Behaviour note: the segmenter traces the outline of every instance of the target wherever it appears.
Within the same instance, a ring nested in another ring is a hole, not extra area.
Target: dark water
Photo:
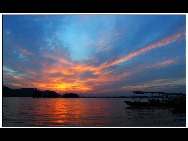
[[[62,127],[186,127],[186,117],[185,113],[173,113],[172,109],[158,108],[127,108],[123,98],[80,98],[76,99],[54,98],[29,98],[3,97],[3,127],[39,127],[37,126],[44,127],[48,126],[53,127],[59,126]]]

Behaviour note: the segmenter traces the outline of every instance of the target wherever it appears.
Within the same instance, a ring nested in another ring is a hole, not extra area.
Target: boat
[[[167,102],[162,102],[158,100],[152,99],[154,100],[149,100],[148,102],[134,101],[124,101],[126,104],[132,107],[154,107],[165,106],[169,106],[169,103]]]
[[[185,98],[185,94],[179,93],[173,93],[157,92],[147,92],[137,91],[133,91],[133,95],[132,97],[133,101],[128,100],[124,101],[128,106],[135,107],[162,107],[160,106],[167,107],[180,108],[184,108],[186,107]],[[152,94],[152,96],[150,100],[149,98],[147,102],[139,101],[142,99],[140,98],[141,99],[137,101],[134,99],[139,97],[135,95],[137,94]],[[153,97],[153,94],[159,94],[158,98],[162,98],[162,100],[157,99]],[[175,98],[171,98],[169,97],[173,95],[174,95],[178,96]],[[160,95],[162,94],[163,96]]]
[[[149,107],[149,103],[147,102],[141,102],[133,101],[135,102],[129,101],[124,101],[126,104],[132,107]]]

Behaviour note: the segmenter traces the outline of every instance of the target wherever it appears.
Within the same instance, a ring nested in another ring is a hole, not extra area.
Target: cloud
[[[131,70],[119,74],[119,69],[121,69],[122,68],[118,68],[115,70],[109,70],[107,69],[98,71],[96,67],[88,65],[89,64],[73,64],[70,62],[64,61],[66,62],[59,63],[60,59],[52,57],[52,58],[56,60],[58,62],[49,63],[51,62],[46,62],[42,63],[41,69],[37,72],[26,68],[25,71],[28,74],[23,81],[19,81],[20,86],[23,85],[29,87],[36,87],[43,90],[47,89],[50,90],[54,90],[58,92],[63,92],[72,91],[82,93],[86,92],[89,93],[99,93],[108,92],[105,87],[112,84],[117,85],[116,82],[124,80],[129,80],[131,75],[138,73],[147,69],[158,69],[162,67],[164,67],[177,63],[178,61],[174,59],[157,62],[155,64],[138,66],[134,68]],[[114,90],[110,90],[111,92],[117,90],[121,86],[117,86]],[[102,90],[98,91],[98,87],[105,88]],[[15,87],[19,85],[11,85]],[[17,71],[13,71],[14,74]],[[7,70],[6,68],[5,66],[5,70]],[[50,56],[45,56],[48,57]]]
[[[149,45],[145,47],[131,53],[119,59],[115,60],[111,62],[105,62],[99,66],[99,69],[102,69],[110,67],[120,63],[126,61],[146,52],[152,50],[156,48],[162,47],[174,42],[181,38],[183,35],[183,37],[185,36],[185,32],[177,34],[175,34],[168,37],[162,39],[155,43]]]
[[[22,53],[26,55],[34,55],[34,53],[27,50],[23,48],[19,48]]]
[[[137,90],[156,90],[154,91],[165,90],[171,88],[177,88],[181,86],[184,86],[185,84],[185,78],[174,79],[173,78],[169,79],[159,79],[148,82],[143,83],[139,85],[130,85],[124,86],[120,89],[128,91]]]

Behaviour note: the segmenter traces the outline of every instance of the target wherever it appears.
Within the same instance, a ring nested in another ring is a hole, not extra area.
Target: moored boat
[[[147,102],[141,102],[133,101],[135,102],[129,101],[124,101],[126,104],[132,107],[148,107],[149,105],[149,103]]]
[[[128,106],[135,107],[161,107],[159,106],[172,107],[178,109],[180,108],[183,109],[186,107],[185,96],[185,94],[177,93],[173,93],[157,92],[147,92],[137,91],[133,91],[133,97],[132,95],[133,101],[128,100],[124,101]],[[136,101],[135,98],[135,94],[148,94],[148,93],[152,94],[152,99],[148,99],[148,101],[146,102],[140,101],[141,99],[141,97],[139,101]],[[161,100],[153,98],[153,94],[159,94],[159,98],[161,94],[164,95],[166,96],[161,98],[163,99]],[[175,95],[178,97],[170,99],[172,98],[169,97],[173,95]]]

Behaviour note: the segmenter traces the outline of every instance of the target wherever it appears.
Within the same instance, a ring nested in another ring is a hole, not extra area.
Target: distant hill
[[[15,91],[5,86],[4,87],[3,85],[2,90],[3,97],[15,97],[16,96]]]
[[[3,97],[26,97],[41,98],[79,98],[79,95],[74,93],[67,93],[63,95],[61,95],[53,91],[45,90],[47,91],[42,91],[38,90],[35,88],[28,88],[12,89],[5,86],[3,86],[2,89],[2,93]]]
[[[34,88],[19,88],[21,89],[16,89],[14,90],[16,93],[18,97],[32,97],[34,90]]]
[[[42,91],[38,90],[35,88],[28,88],[12,89],[5,86],[3,86],[2,89],[2,93],[3,97],[26,97],[41,98],[59,98],[57,97],[61,98],[63,96],[53,91],[45,90],[47,91]]]
[[[4,87],[3,85],[2,90],[3,97],[32,97],[34,89],[35,88],[27,88],[13,89],[9,88],[5,86]]]

